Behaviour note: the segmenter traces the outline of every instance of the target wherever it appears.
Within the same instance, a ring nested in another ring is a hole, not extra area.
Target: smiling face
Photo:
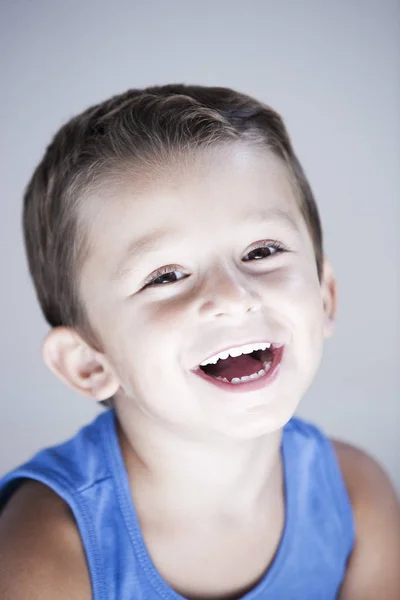
[[[81,272],[80,292],[90,320],[102,339],[104,353],[116,376],[120,387],[116,397],[117,410],[127,410],[155,420],[159,425],[195,436],[214,436],[249,437],[278,429],[290,418],[313,378],[321,358],[325,322],[324,305],[330,283],[319,282],[311,237],[300,211],[299,202],[285,166],[276,157],[246,148],[233,146],[200,153],[184,167],[159,173],[156,181],[144,180],[140,189],[127,181],[123,193],[91,202],[85,219],[90,225],[91,252]],[[283,354],[276,377],[268,385],[239,392],[213,385],[194,371],[202,361],[226,348],[256,341],[283,344]]]

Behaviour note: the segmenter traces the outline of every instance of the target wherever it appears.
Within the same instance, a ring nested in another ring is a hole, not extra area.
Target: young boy
[[[320,222],[314,198],[279,115],[258,101],[229,89],[179,85],[132,90],[89,109],[66,124],[54,138],[25,191],[24,232],[30,270],[44,315],[52,328],[43,345],[43,358],[48,367],[72,389],[111,406],[68,442],[43,451],[0,481],[0,597],[4,600],[104,600],[203,599],[292,600],[398,600],[400,596],[400,509],[392,484],[374,460],[349,444],[329,441],[319,429],[292,416],[319,366],[324,338],[333,331],[337,292],[332,268],[324,255]]]

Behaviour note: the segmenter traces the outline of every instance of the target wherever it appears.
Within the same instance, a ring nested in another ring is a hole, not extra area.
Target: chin
[[[236,439],[253,439],[280,431],[288,422],[293,416],[297,407],[299,402],[288,402],[283,400],[278,405],[278,410],[275,402],[273,407],[268,403],[249,406],[239,414],[235,415],[236,419],[231,419],[230,423],[223,427],[223,433],[228,437]]]

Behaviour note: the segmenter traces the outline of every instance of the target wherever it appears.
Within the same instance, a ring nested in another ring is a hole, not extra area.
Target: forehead
[[[167,241],[169,232],[172,239],[186,235],[193,240],[198,235],[211,239],[225,234],[230,236],[236,227],[262,219],[302,228],[302,220],[297,192],[286,165],[272,154],[251,148],[234,146],[198,152],[181,160],[148,166],[147,170],[129,169],[120,184],[111,192],[89,199],[85,213],[85,227],[89,228],[91,252],[102,262],[118,261],[120,254],[140,240],[149,243],[163,234]]]
[[[205,210],[217,213],[226,211],[226,204],[230,207],[229,215],[233,217],[245,207],[250,205],[259,206],[275,205],[290,210],[295,206],[296,187],[290,179],[288,167],[279,159],[270,153],[241,145],[218,147],[183,156],[156,168],[150,168],[138,182],[134,174],[132,182],[128,180],[119,198],[120,206],[130,211],[139,206],[149,220],[164,218],[171,213],[170,208],[176,209],[175,218],[181,214],[183,219],[187,219],[186,208],[196,218],[205,214]]]

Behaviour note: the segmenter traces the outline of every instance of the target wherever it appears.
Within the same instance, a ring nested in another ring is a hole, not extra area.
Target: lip
[[[258,338],[252,341],[234,342],[224,347],[211,352],[207,356],[207,357],[202,359],[196,366],[191,370],[194,371],[198,368],[200,368],[200,364],[206,360],[214,356],[231,349],[231,348],[262,343],[268,342],[276,350],[284,346],[284,343],[273,342],[269,342],[267,338],[262,339]]]
[[[279,347],[275,347],[273,361],[270,370],[265,375],[258,379],[236,384],[227,383],[219,380],[208,375],[199,367],[192,370],[193,373],[209,383],[213,384],[217,387],[225,391],[232,393],[238,393],[254,391],[262,389],[272,384],[276,379],[278,375],[282,361],[284,352],[284,345],[280,343]]]

